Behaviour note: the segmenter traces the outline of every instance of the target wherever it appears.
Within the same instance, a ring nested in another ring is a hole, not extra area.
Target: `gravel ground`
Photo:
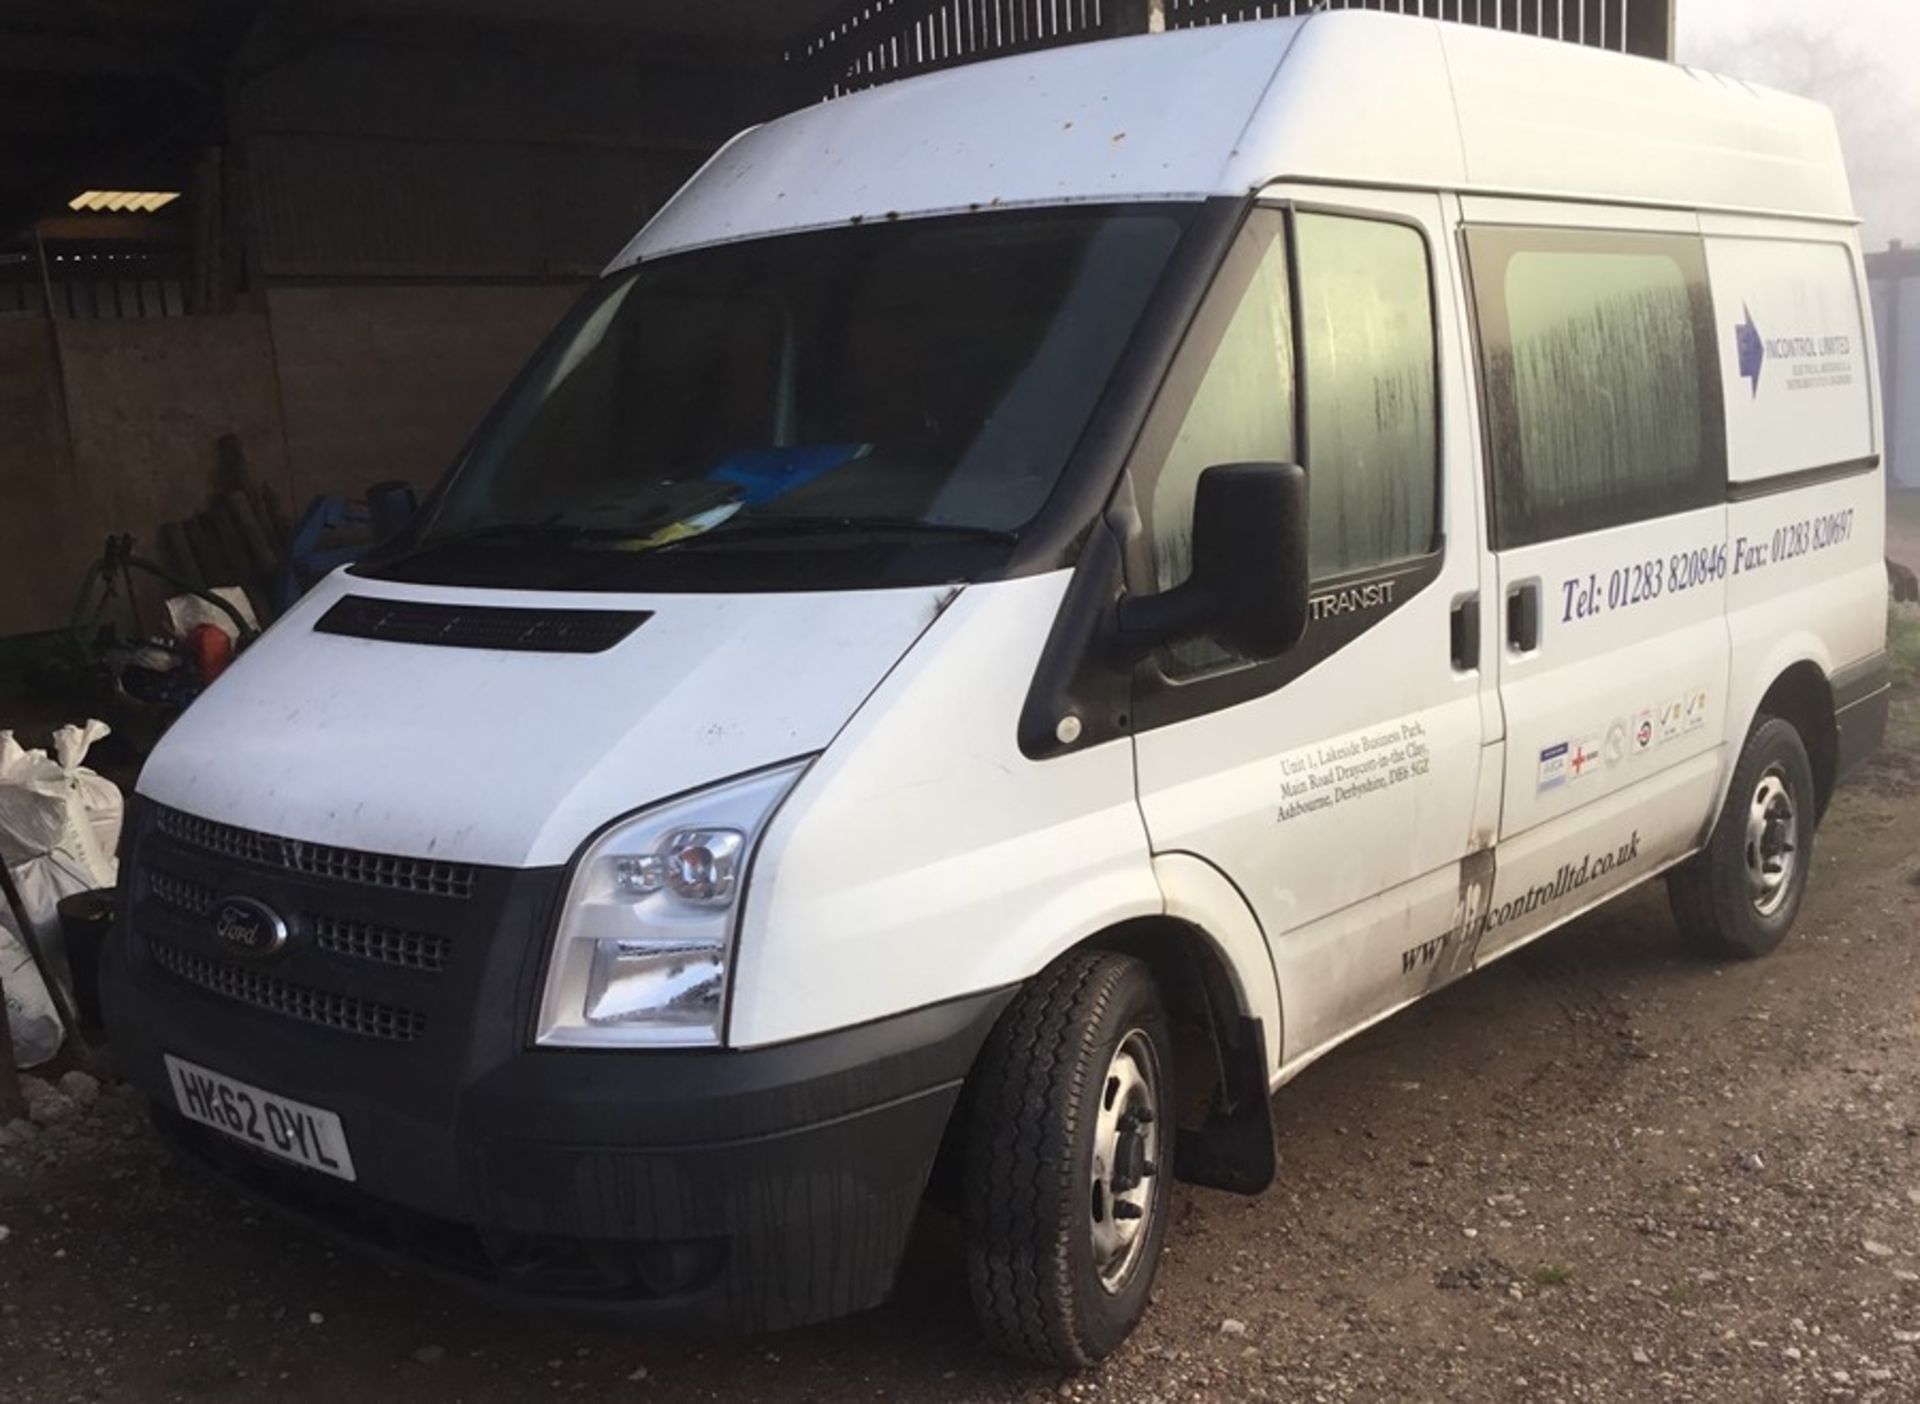
[[[928,1215],[890,1307],[829,1327],[744,1342],[647,1339],[512,1316],[353,1259],[263,1216],[167,1160],[128,1093],[112,1086],[32,1138],[0,1146],[0,1398],[19,1403],[75,1400],[512,1400],[580,1394],[615,1400],[1375,1400],[1920,1400],[1920,764],[1920,689],[1909,671],[1890,750],[1838,800],[1820,837],[1816,882],[1794,938],[1767,962],[1706,966],[1678,952],[1661,892],[1646,889],[1451,988],[1323,1060],[1280,1094],[1282,1181],[1258,1200],[1183,1189],[1152,1312],[1132,1342],[1103,1369],[1069,1380],[988,1356],[971,1331],[954,1227]]]

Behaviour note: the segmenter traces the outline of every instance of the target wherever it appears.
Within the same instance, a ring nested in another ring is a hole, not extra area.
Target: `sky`
[[[1867,249],[1884,248],[1891,238],[1920,247],[1920,0],[1677,0],[1677,56],[1681,61],[1806,95],[1830,106],[1838,119]]]

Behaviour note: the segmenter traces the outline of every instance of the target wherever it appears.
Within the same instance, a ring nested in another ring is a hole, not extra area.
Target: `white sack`
[[[4,988],[6,1014],[16,1066],[33,1068],[55,1057],[63,1040],[65,1030],[54,1003],[4,902],[0,900],[0,988]]]
[[[70,984],[56,906],[67,895],[115,885],[117,872],[116,851],[125,804],[117,787],[82,764],[90,746],[110,732],[105,722],[89,720],[84,727],[63,727],[54,734],[54,755],[22,749],[11,732],[0,731],[0,860],[8,869],[48,977]]]

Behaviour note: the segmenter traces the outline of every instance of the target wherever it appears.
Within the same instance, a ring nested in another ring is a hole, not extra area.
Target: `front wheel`
[[[1669,899],[1676,921],[1691,944],[1711,957],[1752,959],[1771,952],[1785,938],[1797,915],[1811,870],[1817,804],[1813,774],[1804,741],[1791,722],[1764,714],[1757,720],[1744,745],[1720,816],[1705,848],[1668,876]]]
[[[982,1329],[1001,1350],[1038,1362],[1072,1369],[1104,1359],[1125,1339],[1145,1310],[1167,1223],[1174,1134],[1170,1026],[1148,967],[1128,956],[1090,952],[1067,957],[1030,984],[1003,1014],[975,1069],[965,1168],[965,1221],[970,1288]]]

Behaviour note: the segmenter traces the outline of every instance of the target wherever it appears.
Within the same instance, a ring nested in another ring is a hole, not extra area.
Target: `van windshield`
[[[738,577],[728,558],[751,558],[751,575],[818,573],[826,555],[849,554],[877,565],[914,552],[938,552],[947,578],[958,549],[1001,560],[1050,496],[1188,220],[1185,207],[1136,206],[994,212],[925,220],[897,220],[716,246],[644,262],[604,278],[562,324],[489,419],[408,537],[364,568],[370,573],[475,583],[541,584],[525,558],[563,556],[610,584],[673,585],[690,576]]]

